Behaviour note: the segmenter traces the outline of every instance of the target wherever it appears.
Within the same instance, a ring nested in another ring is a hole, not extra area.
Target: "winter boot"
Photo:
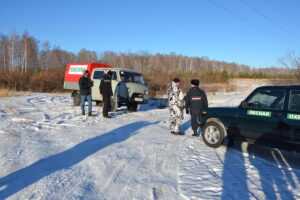
[[[196,131],[198,130],[194,130],[192,136],[199,136],[198,132]]]

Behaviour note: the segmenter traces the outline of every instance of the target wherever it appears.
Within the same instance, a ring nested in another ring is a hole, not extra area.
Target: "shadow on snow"
[[[92,138],[82,142],[67,150],[40,160],[24,168],[10,174],[0,179],[0,199],[4,199],[16,193],[40,180],[45,177],[50,175],[55,172],[60,170],[69,168],[75,165],[100,150],[105,148],[110,145],[124,141],[130,137],[138,133],[137,131],[142,128],[151,125],[155,124],[156,122],[152,123],[142,121],[129,124],[116,129],[99,136]]]
[[[224,160],[222,177],[223,183],[223,188],[221,198],[222,200],[231,199],[275,199],[287,199],[292,200],[296,199],[291,190],[295,190],[297,186],[296,182],[299,182],[300,174],[294,170],[294,160],[296,159],[293,155],[278,149],[267,149],[259,150],[260,147],[256,145],[249,145],[242,149],[242,143],[236,141],[232,149],[227,147]],[[258,182],[251,181],[252,176],[246,172],[250,172],[249,166],[255,167],[252,170],[258,171]],[[253,194],[249,189],[249,183],[252,187],[260,189],[262,193],[257,193]],[[248,156],[244,156],[243,151],[248,153]]]

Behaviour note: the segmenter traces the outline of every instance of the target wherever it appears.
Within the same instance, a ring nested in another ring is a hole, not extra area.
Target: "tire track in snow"
[[[219,199],[222,195],[222,198],[239,199],[247,198],[254,199],[267,199],[275,197],[280,199],[286,196],[287,197],[297,199],[299,196],[299,189],[297,179],[297,174],[293,174],[296,185],[293,187],[289,181],[285,180],[287,177],[282,176],[283,171],[277,166],[270,163],[262,158],[255,158],[256,156],[243,153],[235,149],[228,148],[223,146],[217,149],[212,149],[199,144],[198,146],[196,141],[189,141],[185,150],[181,155],[181,165],[179,173],[179,178],[180,190],[183,196],[188,199]],[[274,182],[279,185],[274,187]],[[287,184],[287,186],[282,185]]]
[[[113,171],[104,185],[103,189],[101,190],[103,194],[107,194],[106,198],[109,199],[126,199],[124,195],[124,194],[129,186],[128,185],[132,179],[134,179],[136,175],[137,170],[140,168],[147,157],[141,154],[137,153],[135,153],[132,158],[121,160],[122,161],[118,165]],[[140,141],[143,143],[139,145],[142,147],[144,146],[144,141]],[[119,191],[116,194],[115,191]],[[141,152],[143,151],[139,151],[137,152]]]
[[[52,129],[60,129],[64,127],[78,127],[78,124],[82,124],[81,115],[75,113],[74,111],[74,107],[69,106],[65,106],[66,103],[70,103],[70,98],[63,96],[34,96],[36,97],[27,98],[27,103],[31,105],[32,107],[37,109],[40,114],[42,119],[40,120],[35,121],[32,125],[34,129],[39,130],[43,128]],[[54,109],[57,112],[53,112]]]
[[[181,165],[179,173],[179,181],[181,194],[186,198],[188,197],[192,199],[194,198],[207,199],[219,199],[222,194],[223,189],[224,189],[222,184],[230,184],[225,181],[223,175],[224,166],[226,166],[221,160],[219,154],[220,149],[216,150],[208,147],[203,146],[202,142],[198,141],[200,147],[204,147],[200,149],[196,147],[194,141],[190,140],[189,144],[181,155]],[[226,169],[226,173],[229,172],[232,178],[232,182],[237,184],[241,182],[245,182],[245,177],[240,177],[234,174],[244,174],[239,172],[240,168],[234,168],[235,172],[231,172],[230,170]],[[242,198],[243,193],[239,193],[234,188],[226,187],[227,190],[231,189],[231,192],[226,191],[226,195],[230,195],[230,199],[236,199],[237,195]],[[259,199],[255,194],[249,191],[253,199]],[[222,154],[224,153],[224,149],[222,147]]]

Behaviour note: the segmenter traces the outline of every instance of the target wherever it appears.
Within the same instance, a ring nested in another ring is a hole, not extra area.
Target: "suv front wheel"
[[[224,140],[226,130],[221,122],[214,121],[210,121],[205,124],[204,129],[202,136],[204,143],[210,147],[216,148],[220,146],[221,146]]]

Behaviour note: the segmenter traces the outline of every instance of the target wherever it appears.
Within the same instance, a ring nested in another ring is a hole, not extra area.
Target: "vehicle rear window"
[[[300,112],[300,90],[292,90],[290,93],[289,103],[288,110],[291,111],[296,112]]]
[[[254,108],[263,109],[282,110],[284,107],[285,96],[285,92],[284,90],[276,89],[261,89],[263,90],[258,90],[248,101],[248,106]]]

